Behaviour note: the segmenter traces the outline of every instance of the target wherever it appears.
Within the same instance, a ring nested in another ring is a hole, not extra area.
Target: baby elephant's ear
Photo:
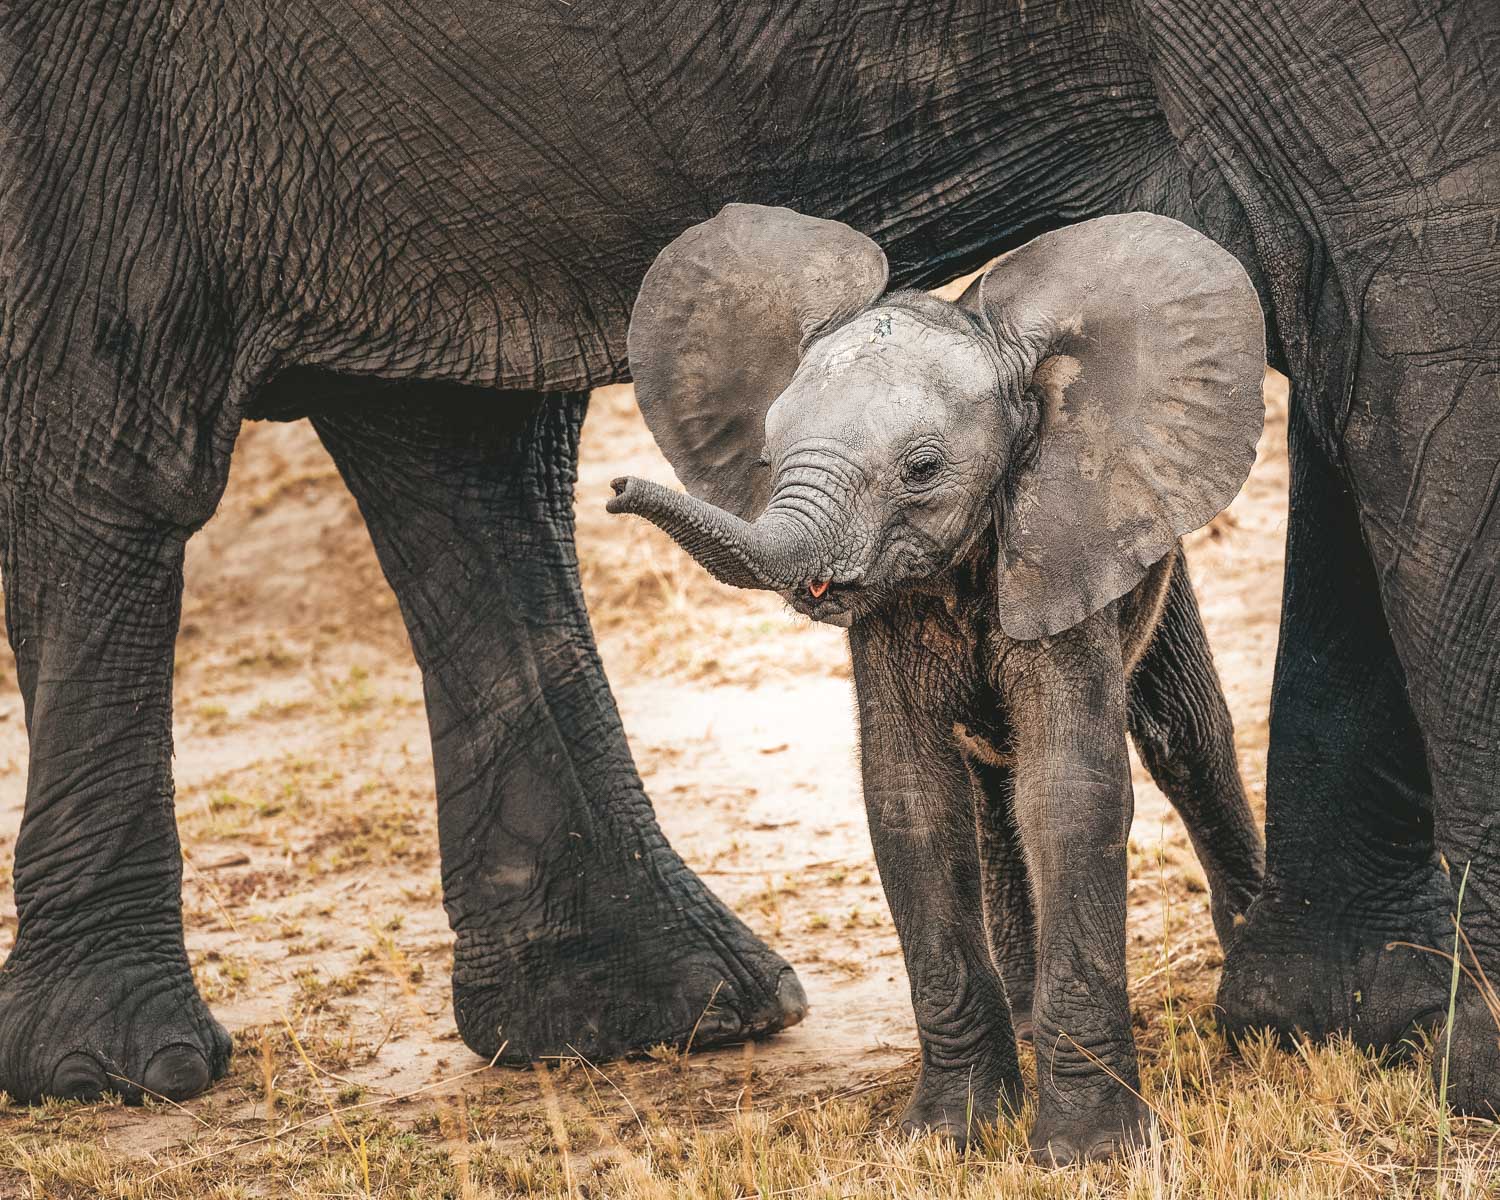
[[[1030,640],[1067,630],[1130,590],[1182,535],[1207,523],[1233,499],[1250,471],[1263,421],[1264,327],[1257,293],[1235,257],[1180,222],[1151,214],[1135,213],[1096,219],[1041,236],[1004,259],[981,280],[976,296],[1007,358],[1021,362],[1027,403],[1040,406],[1036,455],[1013,476],[1001,524],[998,581],[1001,625],[1009,636]]]
[[[784,208],[731,204],[711,219],[688,229],[662,250],[645,277],[631,316],[628,348],[637,401],[654,438],[690,493],[743,519],[753,519],[768,502],[769,472],[758,462],[764,445],[766,412],[793,377],[805,345],[871,305],[886,289],[887,261],[875,242],[839,222],[808,217]]]

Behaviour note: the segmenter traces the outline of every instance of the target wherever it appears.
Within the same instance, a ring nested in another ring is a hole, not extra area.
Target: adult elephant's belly
[[[1043,227],[1123,206],[1169,137],[1151,97],[1144,59],[1115,23],[1025,24],[976,0],[936,16],[920,5],[839,4],[678,6],[666,4],[542,7],[532,13],[465,0],[441,6],[309,3],[277,7],[225,49],[235,71],[256,81],[233,121],[188,99],[193,169],[255,312],[253,345],[260,360],[395,378],[439,379],[505,389],[569,390],[617,381],[627,372],[624,332],[633,295],[650,257],[677,233],[733,200],[786,205],[849,222],[883,243],[899,283],[950,278]],[[1017,60],[1051,72],[1041,92]]]

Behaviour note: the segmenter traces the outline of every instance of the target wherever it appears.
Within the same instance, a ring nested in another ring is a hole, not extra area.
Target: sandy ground
[[[444,1120],[440,1097],[462,1087],[494,1099],[497,1127],[524,1139],[546,1126],[537,1083],[528,1072],[483,1070],[459,1082],[441,1082],[482,1067],[457,1039],[448,1005],[450,940],[439,898],[431,763],[418,674],[356,510],[307,424],[246,428],[222,512],[192,544],[177,676],[177,805],[185,852],[187,938],[199,985],[238,1043],[231,1079],[185,1109],[95,1110],[98,1143],[122,1155],[152,1156],[211,1120],[257,1134],[335,1095],[340,1102],[377,1100],[438,1084],[400,1107],[403,1121]],[[690,864],[799,969],[813,1008],[804,1024],[753,1049],[627,1063],[610,1074],[641,1107],[705,1119],[745,1094],[844,1094],[893,1084],[897,1095],[914,1073],[915,1037],[902,962],[871,858],[857,778],[849,671],[842,634],[790,615],[773,596],[729,592],[706,578],[651,528],[603,513],[608,479],[626,471],[660,480],[672,477],[638,419],[628,387],[597,393],[586,429],[577,508],[586,589],[631,743],[668,835]],[[1267,703],[1278,612],[1286,497],[1285,394],[1278,378],[1268,385],[1269,420],[1253,475],[1231,510],[1188,540],[1190,563],[1236,725],[1241,764],[1254,804],[1262,804]],[[1202,879],[1179,821],[1137,765],[1131,896],[1132,985],[1145,1027],[1164,979],[1197,1004],[1210,999],[1218,962]],[[23,802],[26,753],[21,703],[9,669],[0,684],[0,863],[7,879]],[[16,928],[8,883],[0,888],[0,953]],[[562,1083],[582,1092],[596,1077],[584,1070]]]

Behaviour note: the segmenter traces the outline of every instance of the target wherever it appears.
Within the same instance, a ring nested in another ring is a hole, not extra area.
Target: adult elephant
[[[1298,0],[1239,7],[1104,0],[1049,6],[750,0],[707,4],[337,0],[180,4],[149,0],[11,0],[0,13],[0,463],[7,615],[31,737],[26,813],[16,851],[17,942],[0,977],[0,1086],[17,1097],[196,1092],[225,1068],[229,1041],[199,999],[184,955],[170,769],[171,671],[185,541],[214,511],[242,420],[310,416],[360,503],[424,672],[436,767],[445,902],[457,935],[454,993],[459,1030],[480,1055],[612,1054],[662,1041],[722,1042],[790,1024],[806,1004],[793,974],[709,893],[663,841],[632,764],[589,632],[572,552],[571,489],[587,388],[625,377],[624,331],[633,290],[659,247],[730,200],[779,203],[855,225],[884,246],[897,284],[949,278],[1051,226],[1112,211],[1151,209],[1202,227],[1247,263],[1273,318],[1273,359],[1296,380],[1294,511],[1271,759],[1269,883],[1229,962],[1233,1019],[1388,1037],[1434,1004],[1419,962],[1384,955],[1389,939],[1435,940],[1451,898],[1434,846],[1473,866],[1465,914],[1482,962],[1500,969],[1500,854],[1486,844],[1500,743],[1496,680],[1495,520],[1496,98],[1485,74],[1498,19],[1484,0],[1411,11],[1397,0]],[[1476,1004],[1462,1008],[1460,1101],[1483,1103],[1499,1088]]]

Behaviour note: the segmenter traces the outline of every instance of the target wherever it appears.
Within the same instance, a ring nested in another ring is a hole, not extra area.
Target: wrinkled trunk
[[[803,520],[783,510],[769,509],[752,524],[692,496],[670,490],[654,483],[626,477],[612,482],[616,494],[607,505],[609,512],[639,514],[663,530],[719,581],[737,587],[787,592],[829,578],[826,552]]]

